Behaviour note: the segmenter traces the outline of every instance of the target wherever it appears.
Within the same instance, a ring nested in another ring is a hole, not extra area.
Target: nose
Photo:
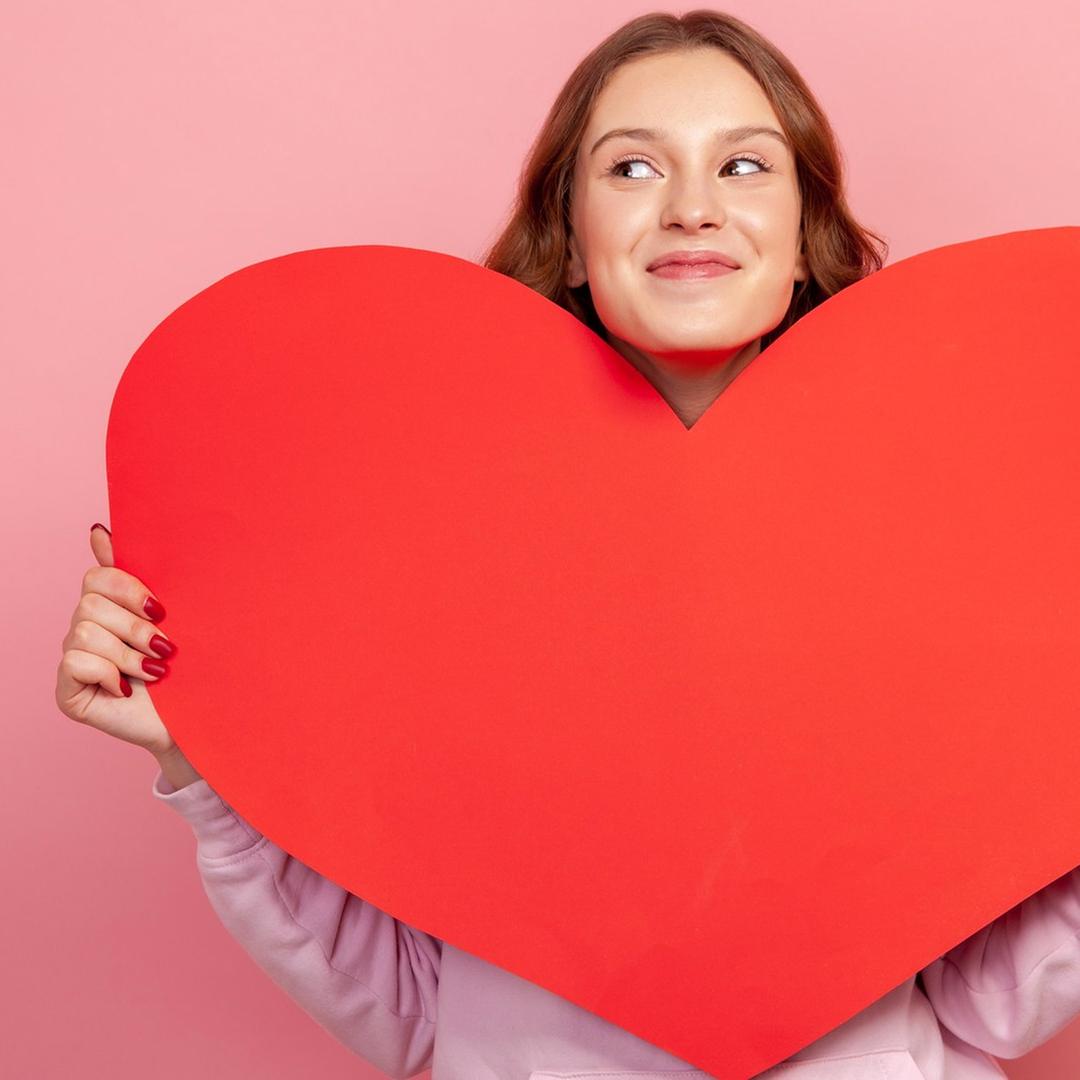
[[[726,221],[726,215],[720,181],[715,175],[702,176],[696,175],[675,179],[668,189],[669,195],[662,212],[661,223],[666,229],[676,224],[691,232],[710,226],[720,229]]]

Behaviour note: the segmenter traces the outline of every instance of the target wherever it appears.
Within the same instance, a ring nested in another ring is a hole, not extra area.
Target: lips
[[[646,269],[652,271],[664,266],[675,265],[691,266],[714,263],[718,263],[733,269],[739,268],[740,264],[733,258],[721,252],[702,249],[688,249],[670,252],[660,256],[649,263]]]

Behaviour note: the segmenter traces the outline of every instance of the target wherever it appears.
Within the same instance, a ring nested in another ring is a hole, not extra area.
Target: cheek
[[[634,256],[638,239],[642,234],[648,214],[640,205],[632,205],[626,200],[600,198],[595,201],[584,224],[592,252],[596,255],[597,261],[608,260],[612,261]]]
[[[593,301],[599,313],[607,312],[608,317],[624,321],[643,300],[641,293],[642,283],[637,276],[642,271],[639,266],[644,257],[638,241],[639,234],[620,212],[604,216],[596,215],[590,222],[586,263]]]
[[[794,250],[800,223],[800,211],[797,202],[785,195],[770,194],[767,198],[753,201],[741,208],[741,218],[742,228],[752,241],[761,257],[789,256]]]

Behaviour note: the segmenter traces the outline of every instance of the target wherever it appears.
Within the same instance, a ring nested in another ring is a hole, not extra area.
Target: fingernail
[[[149,646],[157,655],[164,657],[171,657],[176,651],[176,646],[169,640],[158,634],[156,634],[150,639]]]
[[[159,678],[163,676],[167,673],[168,669],[165,663],[148,658],[142,658],[141,665],[143,669],[149,674]]]
[[[107,535],[111,536],[111,532],[107,527],[100,523],[94,523],[91,527],[90,531],[92,533],[94,529],[101,529],[105,531]]]
[[[152,596],[148,596],[144,603],[144,610],[151,621],[158,621],[165,616],[165,610],[158,600]]]
[[[122,692],[126,697],[130,697],[132,694],[132,687],[126,678],[122,674],[119,679]]]

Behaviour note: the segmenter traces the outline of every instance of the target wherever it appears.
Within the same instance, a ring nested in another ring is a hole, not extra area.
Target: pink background
[[[145,753],[70,722],[54,705],[55,666],[90,556],[88,527],[107,516],[103,444],[111,396],[127,360],[153,327],[189,296],[235,269],[289,251],[358,242],[415,246],[475,259],[502,224],[522,159],[558,88],[584,53],[621,22],[653,7],[615,2],[419,3],[276,0],[39,2],[7,3],[0,55],[3,144],[2,351],[6,391],[0,398],[6,552],[3,643],[9,698],[3,730],[6,872],[2,894],[4,1073],[38,1078],[87,1077],[376,1077],[381,1075],[334,1041],[262,974],[220,926],[201,891],[190,830],[149,795],[156,764]],[[836,126],[848,163],[850,200],[857,217],[891,239],[890,261],[946,243],[1018,229],[1079,223],[1080,145],[1076,138],[1078,8],[1071,0],[1006,3],[915,0],[883,10],[858,0],[759,2],[724,7],[770,36],[801,69]],[[1006,1069],[1018,1080],[1072,1076],[1080,1059],[1080,1022]]]

